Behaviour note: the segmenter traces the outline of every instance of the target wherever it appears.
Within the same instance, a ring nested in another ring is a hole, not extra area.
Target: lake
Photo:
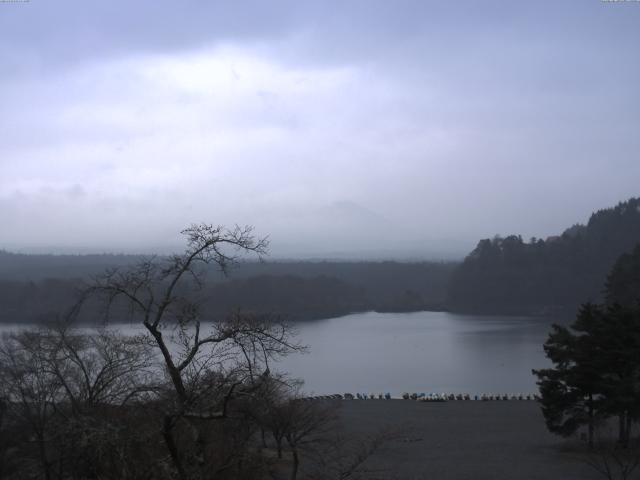
[[[298,324],[299,340],[309,346],[309,353],[292,355],[280,361],[275,369],[288,372],[294,377],[305,379],[304,390],[310,394],[390,392],[395,397],[403,392],[468,393],[472,395],[486,393],[532,393],[536,391],[535,379],[531,373],[531,368],[542,368],[549,365],[542,347],[550,329],[551,319],[545,318],[464,315],[441,312],[386,313],[368,312]],[[139,331],[138,327],[125,325],[118,327],[130,331]],[[1,326],[0,330],[12,329],[12,326]]]
[[[300,339],[310,347],[310,354],[293,356],[280,361],[280,368],[305,380],[305,390],[319,394],[353,392],[391,392],[395,397],[403,392],[455,392],[475,394],[488,393],[533,393],[537,390],[531,369],[549,366],[542,347],[553,320],[546,318],[462,315],[443,312],[388,313],[368,312],[302,324],[299,329]]]

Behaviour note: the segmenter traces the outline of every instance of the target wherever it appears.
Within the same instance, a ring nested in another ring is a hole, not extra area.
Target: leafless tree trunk
[[[205,325],[206,313],[202,311],[202,300],[199,296],[205,284],[207,269],[214,265],[225,275],[241,254],[255,254],[260,257],[266,253],[267,239],[255,239],[251,227],[229,229],[202,224],[192,226],[182,232],[187,238],[187,247],[183,254],[145,260],[126,270],[111,270],[96,279],[86,292],[84,298],[97,294],[106,300],[107,321],[118,302],[124,302],[130,315],[138,318],[159,354],[173,390],[173,399],[165,416],[171,418],[171,422],[165,421],[162,433],[175,468],[182,479],[192,476],[204,476],[196,472],[206,464],[202,421],[227,419],[230,403],[236,398],[252,395],[270,374],[269,363],[272,358],[301,350],[301,346],[291,341],[291,328],[272,317],[244,315],[237,311],[224,320]],[[188,425],[192,435],[190,460],[188,468],[180,451],[184,447],[175,440],[177,423]]]

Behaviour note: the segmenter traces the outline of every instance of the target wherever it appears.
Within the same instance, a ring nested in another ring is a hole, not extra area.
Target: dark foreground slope
[[[601,477],[567,448],[569,444],[547,432],[539,406],[533,401],[486,402],[476,401],[436,403],[424,403],[400,400],[342,401],[340,413],[347,434],[372,434],[385,429],[394,432],[393,439],[386,442],[363,466],[372,471],[370,478],[425,480],[429,479],[450,480],[587,480]]]

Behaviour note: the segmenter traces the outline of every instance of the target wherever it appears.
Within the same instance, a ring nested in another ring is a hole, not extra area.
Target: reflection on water
[[[311,347],[308,355],[285,358],[279,367],[305,380],[305,390],[319,394],[338,392],[390,392],[395,395],[405,391],[429,392],[510,393],[532,393],[537,389],[530,369],[548,366],[542,346],[549,331],[550,320],[542,318],[477,316],[437,312],[395,313],[383,314],[369,312],[304,324],[300,328],[300,338]]]
[[[393,313],[384,314],[368,312],[301,324],[298,329],[301,342],[311,347],[308,354],[290,356],[279,362],[276,369],[289,372],[291,376],[304,379],[306,392],[318,394],[356,392],[389,392],[398,396],[402,391],[430,392],[507,393],[533,393],[537,389],[530,369],[548,366],[542,347],[552,321],[545,318],[507,317],[461,315],[439,312]],[[141,333],[139,325],[120,325],[119,328],[129,333]],[[16,328],[9,326],[0,326],[0,331]]]

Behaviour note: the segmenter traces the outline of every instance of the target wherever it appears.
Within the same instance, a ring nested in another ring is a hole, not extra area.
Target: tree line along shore
[[[461,262],[426,262],[369,261],[353,262],[321,261],[240,261],[225,277],[213,266],[207,287],[205,310],[213,321],[238,308],[253,312],[275,313],[294,321],[333,317],[362,311],[397,312],[436,310],[481,314],[546,315],[570,317],[584,300],[602,301],[602,284],[617,258],[633,249],[640,241],[640,199],[632,198],[615,206],[593,213],[585,225],[575,224],[556,237],[524,239],[519,235],[500,236],[480,241],[475,249]],[[0,251],[0,322],[37,322],[60,313],[75,297],[87,280],[106,269],[123,268],[144,258],[140,256],[114,255],[26,255]],[[86,319],[96,318],[95,312]]]

